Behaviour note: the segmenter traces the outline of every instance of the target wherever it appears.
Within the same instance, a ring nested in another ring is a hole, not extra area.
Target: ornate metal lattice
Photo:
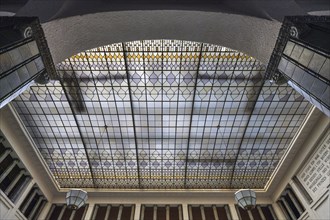
[[[15,100],[14,104],[60,187],[66,188],[77,187],[81,188],[88,187],[117,189],[124,188],[171,189],[191,189],[263,188],[279,162],[311,106],[300,95],[287,85],[273,85],[263,79],[265,68],[259,61],[245,54],[221,46],[176,40],[147,40],[108,45],[80,53],[57,65],[60,81],[53,81],[46,85],[34,86]]]

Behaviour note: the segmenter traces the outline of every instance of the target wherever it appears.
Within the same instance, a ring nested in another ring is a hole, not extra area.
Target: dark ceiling
[[[220,12],[234,14],[238,14],[267,19],[273,19],[281,21],[286,15],[303,15],[310,11],[330,10],[329,0],[315,0],[311,1],[301,0],[206,0],[202,1],[198,0],[156,0],[142,0],[138,1],[130,0],[123,1],[119,0],[59,0],[28,0],[2,0],[0,11],[10,11],[15,13],[19,16],[38,16],[42,22],[50,21],[55,19],[100,12],[115,11],[138,10],[181,10],[204,11]]]

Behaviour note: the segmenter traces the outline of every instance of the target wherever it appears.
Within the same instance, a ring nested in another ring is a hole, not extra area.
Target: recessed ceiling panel
[[[263,189],[281,159],[310,108],[310,104],[286,84],[279,86],[263,80],[265,68],[259,61],[243,53],[219,46],[194,42],[175,40],[147,40],[109,45],[82,52],[57,65],[59,80],[45,85],[35,85],[15,100],[14,105],[20,115],[59,186],[63,188],[82,187],[118,189],[124,188],[135,189],[219,189],[248,188]]]

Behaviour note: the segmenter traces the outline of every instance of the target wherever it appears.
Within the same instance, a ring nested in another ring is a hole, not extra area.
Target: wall
[[[25,219],[25,218],[20,211],[17,210],[17,206],[10,201],[4,194],[1,190],[0,192],[0,219]]]
[[[33,186],[35,182],[32,180],[24,190],[18,201],[14,203],[0,190],[0,219],[7,220],[16,219],[20,220],[24,220],[27,218],[20,212],[19,208],[22,203],[29,192],[30,190]]]
[[[295,181],[291,180],[289,184],[293,187],[293,189],[306,209],[306,211],[302,214],[301,219],[330,219],[330,196],[329,192],[330,184],[330,132],[328,132],[322,140],[318,144],[315,150],[306,161],[306,162],[297,173],[297,180]],[[307,193],[310,196],[306,197],[302,191],[302,188],[306,189],[305,194]]]
[[[46,202],[46,200],[43,194],[40,190],[35,181],[20,160],[15,151],[4,136],[0,129],[0,219],[8,220],[11,219],[37,219],[40,212],[43,208]]]

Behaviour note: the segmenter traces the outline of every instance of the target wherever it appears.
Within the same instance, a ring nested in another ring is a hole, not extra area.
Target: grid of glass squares
[[[263,188],[270,177],[309,110],[311,105],[289,86],[271,84],[263,79],[265,68],[259,61],[245,54],[220,46],[180,40],[145,40],[104,46],[76,54],[57,65],[60,80],[44,85],[33,86],[16,99],[14,104],[60,187],[64,188],[87,187],[117,189],[123,188],[156,189],[194,189]]]

